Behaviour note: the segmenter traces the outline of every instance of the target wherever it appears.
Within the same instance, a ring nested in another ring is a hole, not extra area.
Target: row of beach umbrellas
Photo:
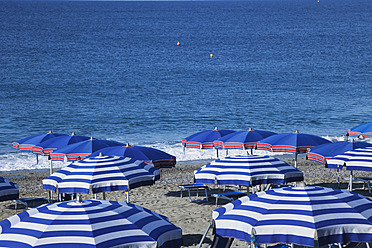
[[[136,148],[113,141],[98,140],[83,136],[57,134],[56,136],[51,132],[47,134],[37,135],[13,143],[14,147],[21,150],[28,150],[38,154],[48,155],[51,160],[61,160],[76,161],[59,170],[43,180],[43,188],[60,193],[76,193],[76,200],[46,204],[11,217],[0,222],[0,247],[130,247],[137,248],[144,247],[162,248],[182,247],[182,230],[171,223],[167,218],[148,209],[129,203],[129,190],[139,187],[154,184],[155,181],[160,179],[160,168],[174,166],[176,160],[173,156],[152,148],[136,147]],[[83,201],[81,194],[94,193],[104,193],[109,191],[124,191],[127,196],[127,202],[121,202],[89,199]],[[113,150],[102,150],[107,148],[113,148]],[[4,178],[4,182],[12,184]],[[150,153],[150,158],[145,156]],[[18,195],[11,198],[17,199]],[[111,151],[115,155],[110,155]]]
[[[207,130],[196,133],[182,139],[182,143],[185,148],[194,148],[207,149],[209,148],[240,149],[256,148],[258,142],[268,137],[278,134],[273,132],[261,130],[254,130],[251,128],[247,130],[243,131],[238,131],[219,129],[217,127],[212,130]],[[367,122],[369,123],[364,123],[357,126],[348,130],[347,136],[352,137],[372,137],[372,122]],[[288,142],[289,148],[293,150],[293,144],[289,143],[291,140],[281,140],[282,145],[287,145]],[[287,135],[290,135],[281,134],[281,138],[294,138]],[[305,148],[299,147],[300,151]],[[265,143],[265,141],[261,143]]]
[[[176,157],[165,152],[154,148],[141,146],[132,146],[128,144],[124,144],[116,141],[108,140],[95,139],[91,137],[83,136],[73,133],[70,135],[50,132],[47,133],[34,135],[20,140],[16,142],[13,142],[13,147],[22,151],[30,151],[38,155],[46,155],[52,161],[73,161],[80,160],[86,157],[90,156],[94,157],[102,153],[106,155],[129,157],[148,163],[152,163],[156,168],[165,168],[174,167],[176,163]]]
[[[232,237],[259,244],[272,243],[291,243],[308,246],[312,246],[334,243],[345,243],[350,241],[363,242],[372,242],[372,216],[371,205],[372,201],[355,193],[319,187],[292,187],[266,191],[241,198],[214,211],[213,217],[216,233],[224,237]],[[181,230],[168,222],[166,218],[155,213],[148,219],[137,219],[138,214],[133,214],[134,210],[130,209],[128,215],[120,214],[125,223],[121,223],[110,214],[100,212],[90,204],[107,205],[114,203],[115,207],[107,206],[109,210],[124,207],[134,207],[138,210],[138,206],[129,203],[108,202],[101,200],[76,201],[48,204],[38,208],[0,222],[0,246],[13,247],[20,245],[54,247],[59,239],[63,246],[74,247],[81,234],[87,230],[82,236],[88,237],[97,236],[94,240],[87,238],[80,243],[93,244],[85,247],[98,247],[93,243],[98,242],[100,247],[119,247],[123,244],[134,244],[130,247],[140,247],[147,243],[149,247],[180,247],[182,242]],[[242,185],[248,181],[251,185],[269,183],[285,183],[303,180],[303,175],[298,169],[278,159],[265,156],[250,155],[249,156],[228,157],[214,161],[195,172],[195,178],[211,184],[233,184]],[[107,165],[114,161],[119,160],[121,164],[130,163],[129,159],[104,155],[92,156],[72,164],[61,170],[59,175],[53,175],[43,181],[45,188],[54,190],[58,187],[64,192],[65,184],[56,185],[65,178],[74,181],[82,179],[75,192],[81,192],[79,188],[86,191],[88,183],[94,192],[103,192],[107,189],[127,190],[124,186],[113,178],[117,185],[108,186],[100,181],[100,176],[96,177],[95,186],[84,177],[91,173],[86,171],[91,163],[98,167],[97,174],[105,178],[106,170],[121,172],[126,170],[120,167],[115,169]],[[135,227],[141,226],[141,233],[147,226],[157,230],[136,235],[130,234],[126,235],[123,226],[128,224],[128,230],[132,229],[130,218],[136,221]],[[295,147],[284,147],[297,154],[306,152],[313,146],[299,145]],[[228,179],[227,174],[238,169],[244,171]],[[34,222],[38,219],[38,228],[31,227],[27,223]],[[227,163],[228,173],[220,169]],[[342,158],[344,163],[348,163],[350,156]],[[74,174],[75,167],[80,167],[80,171]],[[151,210],[140,209],[141,214]],[[93,225],[98,228],[90,234]],[[83,220],[78,219],[80,214],[84,215]],[[99,206],[99,210],[107,208]],[[158,224],[164,219],[164,224]],[[65,223],[72,223],[68,227]],[[138,173],[128,173],[133,175]]]
[[[255,244],[272,244],[279,243],[286,244],[290,243],[304,246],[317,247],[336,243],[341,244],[346,244],[350,242],[372,242],[372,200],[350,191],[320,187],[297,186],[273,189],[242,197],[228,204],[213,211],[213,224],[215,233],[226,240],[235,238],[247,241],[253,248]],[[323,141],[321,137],[317,137],[306,135],[299,136],[299,132],[284,134],[273,134],[267,137],[252,142],[244,148],[244,141],[231,141],[234,131],[229,134],[221,137],[214,141],[214,148],[235,149],[233,148],[244,149],[253,148],[296,153],[307,153],[309,159],[325,164],[329,168],[355,170],[372,171],[372,144],[352,140],[337,142]],[[270,157],[254,155],[246,156],[225,157],[212,162],[195,171],[196,183],[223,184],[227,185],[232,184],[244,185],[248,181],[250,185],[272,183],[300,182],[302,174],[295,168],[287,167],[287,171],[291,171],[293,177],[286,178],[286,173],[275,166],[275,173],[268,165],[267,169],[269,175],[262,172],[263,163],[257,163],[256,169],[254,165],[258,160],[268,162]],[[372,136],[367,131],[349,132],[349,136],[368,137]],[[183,142],[184,147],[188,147],[188,137]],[[297,141],[302,138],[306,140],[305,144]],[[198,148],[205,148],[201,142]],[[243,131],[247,134],[255,130]],[[195,140],[192,147],[197,147]],[[236,132],[238,136],[244,132]],[[211,131],[218,132],[218,128]],[[352,184],[352,173],[350,179]]]

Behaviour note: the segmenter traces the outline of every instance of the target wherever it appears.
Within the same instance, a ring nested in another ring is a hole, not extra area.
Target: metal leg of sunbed
[[[201,248],[202,246],[202,244],[208,232],[212,225],[212,223],[209,223],[209,224],[203,236],[202,237],[202,238],[198,246],[198,248]]]

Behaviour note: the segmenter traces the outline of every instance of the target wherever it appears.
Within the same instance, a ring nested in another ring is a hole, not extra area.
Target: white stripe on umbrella
[[[307,246],[315,246],[315,239],[318,238],[319,245],[324,245],[332,243],[363,242],[372,242],[372,201],[358,194],[343,190],[318,187],[286,187],[262,192],[241,198],[213,211],[213,217],[216,228],[216,233],[224,237],[233,237],[251,242],[251,233],[254,233],[256,243],[292,243]]]
[[[346,170],[350,170],[350,173],[348,189],[352,191],[353,185],[353,170],[366,171],[372,171],[372,148],[359,148],[354,150],[348,151],[342,154],[336,156],[328,160],[326,164],[328,168],[333,168],[342,169],[343,166],[346,166]]]
[[[336,156],[330,159],[328,159],[327,164],[328,168],[341,168],[346,165],[346,170],[372,171],[372,148],[357,148],[359,149],[352,150]]]
[[[169,222],[167,218],[149,210],[133,204],[112,201],[96,200],[86,200],[82,202],[73,201],[54,203],[41,206],[16,215],[0,222],[0,246],[3,247],[62,247],[66,248],[73,247],[85,248],[96,247],[112,247],[122,245],[129,245],[134,248],[145,247],[153,247],[166,248],[181,247],[182,241],[182,230]]]
[[[280,184],[297,181],[303,181],[303,173],[299,170],[291,165],[274,157],[254,155],[244,156],[225,157],[225,158],[216,160],[196,170],[194,174],[196,183],[202,183],[222,185],[244,185],[246,186],[262,184],[269,184],[271,183]]]
[[[64,168],[56,172],[47,178],[43,180],[43,189],[52,190],[56,191],[57,187],[60,193],[84,193],[88,194],[90,189],[95,193],[119,190],[127,191],[127,190],[146,185],[151,185],[160,178],[160,171],[148,164],[133,159],[114,156],[99,156],[92,158],[87,158],[71,164]]]

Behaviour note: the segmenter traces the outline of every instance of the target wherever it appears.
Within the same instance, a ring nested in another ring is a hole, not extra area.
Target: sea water
[[[50,131],[68,134],[72,132],[82,135],[157,148],[176,156],[179,163],[196,160],[214,159],[217,151],[190,149],[183,151],[181,140],[195,132],[216,128],[240,131],[252,128],[280,133],[298,131],[325,137],[333,141],[344,140],[347,129],[372,120],[371,108],[372,44],[372,2],[368,0],[264,0],[242,1],[155,1],[143,2],[115,1],[0,1],[0,62],[0,171],[47,168],[50,164],[44,156],[37,165],[34,154],[13,149],[11,143],[28,136]],[[231,151],[237,153],[246,151]]]

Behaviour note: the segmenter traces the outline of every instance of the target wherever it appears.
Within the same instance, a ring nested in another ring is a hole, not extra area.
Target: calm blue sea
[[[48,167],[47,160],[35,165],[33,155],[16,151],[10,143],[28,136],[49,131],[83,135],[158,148],[177,156],[178,162],[206,158],[212,153],[193,151],[182,152],[181,139],[196,132],[216,127],[238,131],[250,128],[279,132],[299,131],[339,140],[352,127],[372,120],[372,0],[246,0],[248,1],[110,2],[0,1],[0,101],[0,170]]]

